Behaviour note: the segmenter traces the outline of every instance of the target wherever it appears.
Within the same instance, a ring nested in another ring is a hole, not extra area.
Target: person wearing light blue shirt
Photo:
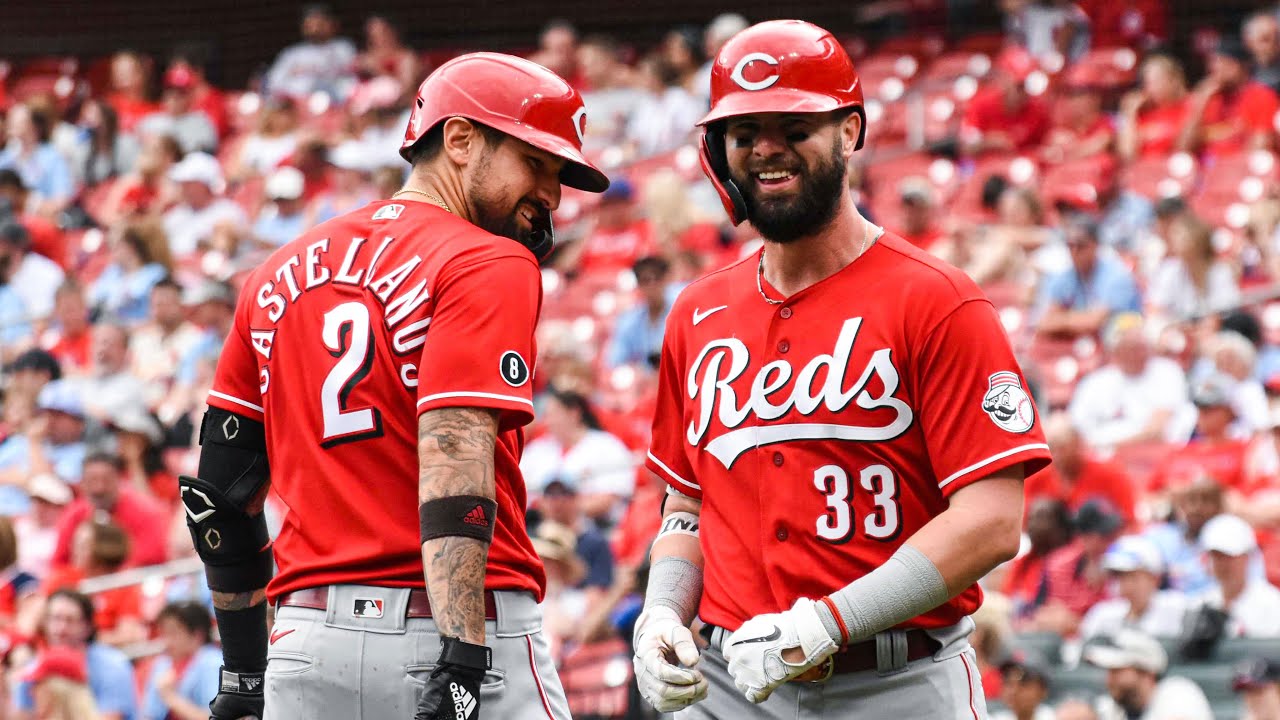
[[[1039,332],[1055,335],[1080,335],[1097,333],[1110,317],[1121,312],[1141,312],[1142,301],[1138,286],[1131,273],[1121,262],[1100,250],[1097,225],[1090,219],[1080,216],[1070,219],[1065,229],[1066,243],[1071,255],[1072,267],[1046,278],[1041,287],[1037,310]]]
[[[8,168],[16,171],[22,179],[24,184],[42,201],[53,202],[60,205],[70,200],[75,190],[74,177],[66,160],[50,142],[53,119],[46,114],[34,112],[23,104],[13,106],[7,118],[9,141],[0,154],[0,169]]]
[[[165,720],[170,717],[191,717],[205,711],[218,692],[222,654],[218,648],[210,644],[211,618],[209,611],[201,604],[193,602],[180,602],[167,605],[157,616],[156,624],[165,649],[153,664],[143,695],[142,720]]]
[[[58,380],[44,385],[37,399],[37,408],[41,413],[46,433],[39,440],[44,458],[58,477],[64,481],[74,484],[79,482],[86,449],[83,439],[85,428],[85,412],[78,388],[69,380]],[[24,478],[33,471],[31,438],[24,434],[17,434],[0,443],[0,477],[16,474]],[[13,516],[25,513],[30,508],[30,500],[20,483],[6,482],[0,484],[0,515]]]
[[[633,270],[640,296],[639,302],[618,317],[605,359],[608,367],[613,368],[628,365],[642,365],[653,369],[657,368],[667,316],[674,301],[674,294],[667,285],[669,266],[666,260],[655,256],[647,256],[637,260],[633,266]]]

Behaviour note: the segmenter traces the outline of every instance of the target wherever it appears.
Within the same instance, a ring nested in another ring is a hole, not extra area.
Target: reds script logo
[[[713,410],[727,432],[711,439],[704,449],[729,469],[748,448],[798,440],[884,441],[898,437],[909,428],[914,418],[912,409],[894,395],[899,386],[899,374],[892,362],[890,348],[876,350],[857,381],[850,388],[843,385],[855,340],[862,323],[862,317],[845,320],[831,354],[818,354],[796,374],[787,360],[775,360],[760,368],[751,382],[749,395],[740,406],[737,395],[730,383],[742,376],[751,359],[746,345],[736,337],[713,340],[703,348],[691,366],[687,378],[688,398],[698,402],[696,419],[688,426],[687,441],[697,447],[709,430]],[[894,418],[882,427],[824,423],[782,423],[739,428],[752,415],[763,421],[777,420],[793,409],[806,417],[823,405],[832,413],[840,413],[853,401],[863,410],[892,409]],[[878,376],[884,390],[876,397],[867,388],[872,378]],[[826,372],[822,385],[814,389],[814,380],[824,368]]]
[[[770,87],[779,80],[778,66],[780,61],[769,55],[761,52],[752,52],[742,57],[735,66],[730,76],[731,80],[744,89],[750,91],[758,91]],[[748,80],[743,73],[755,61],[770,66],[765,77],[757,80]]]
[[[1031,401],[1022,387],[1018,374],[1008,371],[993,373],[989,378],[989,388],[983,399],[982,408],[997,426],[1011,433],[1026,433],[1034,424],[1034,409]]]

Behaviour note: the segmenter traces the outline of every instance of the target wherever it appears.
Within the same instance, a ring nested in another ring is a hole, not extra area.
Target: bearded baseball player
[[[682,293],[669,316],[661,359],[659,398],[647,467],[668,483],[663,522],[655,544],[645,609],[635,629],[635,666],[642,694],[656,709],[687,718],[985,718],[983,692],[968,638],[982,596],[976,581],[1019,548],[1023,476],[1046,466],[1050,457],[1022,377],[994,308],[967,276],[860,217],[846,190],[846,165],[866,134],[862,91],[852,61],[830,33],[802,21],[773,21],[749,27],[722,47],[712,70],[710,112],[703,120],[702,163],[734,223],[749,221],[766,241],[760,254],[698,280]],[[709,646],[701,658],[689,628],[698,614]]]
[[[552,247],[550,214],[559,204],[562,185],[601,193],[609,180],[580,154],[585,112],[579,93],[550,70],[516,57],[478,52],[445,63],[420,86],[401,151],[413,168],[402,191],[312,229],[279,250],[248,276],[209,396],[198,476],[180,478],[189,527],[212,589],[224,655],[220,692],[211,704],[213,720],[253,717],[271,720],[380,718],[475,720],[480,717],[569,720],[569,711],[540,623],[545,574],[523,523],[527,496],[518,465],[524,427],[533,417],[531,386],[535,325],[541,302],[540,260]],[[288,510],[273,549],[260,508],[269,483]],[[268,636],[267,601],[278,609]]]

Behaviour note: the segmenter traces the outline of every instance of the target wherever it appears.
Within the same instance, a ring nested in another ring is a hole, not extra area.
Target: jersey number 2
[[[851,540],[855,530],[853,514],[853,489],[848,472],[835,465],[824,465],[814,472],[814,487],[825,496],[827,511],[816,520],[816,532],[819,538],[835,544],[842,544]],[[881,464],[874,464],[861,469],[858,482],[861,489],[872,494],[874,508],[863,520],[863,535],[870,539],[885,541],[896,538],[901,528],[900,510],[897,481],[891,469]]]
[[[356,385],[369,374],[373,363],[373,340],[370,330],[370,318],[368,308],[361,302],[345,302],[334,307],[325,314],[322,336],[325,347],[338,360],[326,377],[321,389],[321,402],[323,425],[322,447],[328,448],[342,443],[380,436],[382,432],[382,419],[379,410],[373,407],[349,408],[349,398]]]

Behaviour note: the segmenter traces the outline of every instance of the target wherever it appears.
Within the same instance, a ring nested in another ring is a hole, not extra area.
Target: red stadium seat
[[[986,53],[990,55],[998,54],[1006,43],[1004,35],[1000,33],[976,33],[962,38],[955,43],[955,50],[960,51]]]
[[[930,58],[939,55],[945,48],[945,42],[943,38],[937,35],[919,34],[911,34],[888,39],[878,45],[875,53],[891,53],[911,55],[920,59]]]
[[[1171,156],[1143,158],[1135,159],[1121,174],[1121,180],[1126,189],[1153,199],[1177,196],[1187,197],[1196,185],[1199,167],[1192,155],[1185,153],[1177,153]]]
[[[965,76],[980,78],[986,75],[992,64],[991,56],[982,52],[966,51],[950,51],[939,56],[928,65],[921,74],[919,82],[931,84],[948,83]]]

